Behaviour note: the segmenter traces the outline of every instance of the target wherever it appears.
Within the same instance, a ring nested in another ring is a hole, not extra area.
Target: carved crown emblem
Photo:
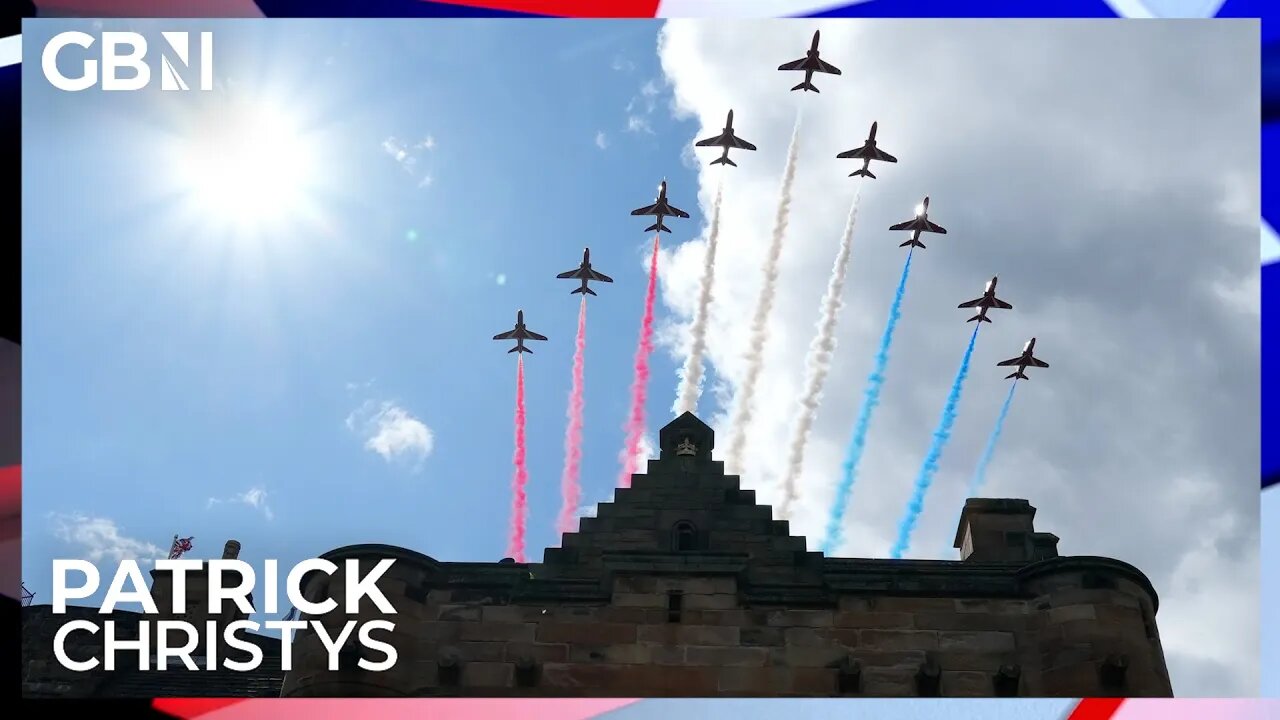
[[[676,448],[676,456],[696,456],[697,452],[697,447],[693,443],[689,437],[684,437]]]

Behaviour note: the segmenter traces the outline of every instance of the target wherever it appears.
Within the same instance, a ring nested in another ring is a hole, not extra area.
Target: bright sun
[[[314,175],[315,148],[311,148],[304,130],[286,113],[275,107],[257,103],[234,103],[204,118],[198,131],[183,139],[176,155],[185,198],[203,220],[249,232],[264,230],[269,226],[289,221],[308,211]]]

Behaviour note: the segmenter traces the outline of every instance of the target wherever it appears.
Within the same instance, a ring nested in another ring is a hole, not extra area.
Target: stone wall
[[[139,614],[121,611],[103,617],[96,608],[69,606],[65,615],[54,615],[51,606],[35,606],[22,609],[22,684],[24,697],[89,697],[97,694],[108,675],[101,663],[93,671],[77,672],[63,667],[56,659],[53,651],[55,635],[64,623],[79,619],[100,623],[106,620],[116,621],[116,638],[137,640]],[[101,661],[104,657],[104,644],[102,630],[95,634],[77,630],[68,634],[65,641],[65,650],[69,659],[79,662],[97,658]]]
[[[1107,569],[1105,559],[1059,558],[1025,568],[1021,597],[835,596],[829,607],[787,608],[745,604],[746,590],[736,576],[614,575],[596,599],[522,601],[520,586],[529,583],[530,565],[495,565],[488,583],[460,582],[423,590],[423,573],[467,572],[405,551],[364,547],[371,568],[377,557],[403,553],[381,586],[397,610],[392,641],[400,654],[397,667],[379,674],[350,667],[328,671],[326,652],[315,634],[303,633],[295,640],[294,671],[287,676],[282,694],[289,696],[712,696],[1070,696],[1093,695],[1164,696],[1172,694],[1154,628],[1152,599],[1147,588]],[[331,597],[343,598],[344,582],[340,575],[324,584]],[[335,630],[349,617],[338,612],[322,620]],[[371,611],[358,619],[382,617]]]
[[[258,669],[246,672],[229,671],[225,669],[189,671],[179,667],[157,672],[151,662],[147,671],[139,671],[137,651],[120,651],[114,670],[108,671],[103,663],[85,672],[71,671],[58,662],[53,651],[56,632],[67,622],[79,619],[101,624],[105,620],[114,621],[116,639],[138,640],[142,615],[125,610],[105,616],[90,607],[68,606],[66,615],[56,615],[48,605],[22,608],[22,657],[21,684],[23,697],[42,698],[128,697],[133,698],[171,697],[278,697],[283,678],[279,639],[248,633],[240,633],[242,639],[258,646],[264,659]],[[66,636],[66,653],[73,662],[104,658],[104,630],[94,634],[77,629]],[[240,660],[247,659],[247,654],[237,651],[229,655]]]

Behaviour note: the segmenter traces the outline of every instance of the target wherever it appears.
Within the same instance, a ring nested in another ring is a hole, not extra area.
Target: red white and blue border
[[[1265,178],[1280,146],[1280,23],[1265,23],[1264,0],[867,0],[843,4],[809,0],[252,0],[38,0],[18,0],[24,16],[129,17],[632,17],[826,17],[1263,18],[1262,97],[1262,170]],[[19,386],[21,329],[21,261],[20,196],[11,189],[20,187],[20,28],[10,20],[0,23],[0,168],[13,175],[9,193],[0,194],[0,215],[10,226],[0,250],[0,292],[6,296],[0,306],[0,585],[16,616],[20,558],[21,471]],[[703,716],[703,700],[427,699],[399,701],[345,700],[292,700],[286,705],[270,700],[164,699],[155,701],[150,709],[155,716],[220,720],[244,720],[313,715],[352,718],[432,717],[441,720],[486,720],[518,716],[538,720],[579,720],[607,716],[622,720]],[[963,702],[965,716],[995,720],[1187,720],[1203,718],[1254,720],[1280,716],[1280,703],[1260,701],[1082,699],[1078,700],[1002,701],[979,708],[966,701],[933,700],[839,703],[841,718],[922,718],[922,711],[957,717]],[[1266,312],[1280,294],[1280,241],[1272,227],[1280,222],[1280,202],[1263,181],[1261,229],[1262,295],[1262,471],[1264,537],[1280,524],[1280,488],[1266,489],[1280,483],[1280,448],[1268,442],[1280,406],[1280,386],[1269,371],[1269,338],[1280,333],[1266,318],[1280,318],[1280,311]],[[719,701],[745,703],[737,716],[795,713],[814,717],[833,712],[829,700],[820,713],[810,700],[786,701]],[[1276,606],[1277,558],[1267,553],[1264,539],[1264,590],[1263,607]],[[1264,688],[1280,688],[1280,670],[1264,648]],[[1265,615],[1263,646],[1280,643]]]

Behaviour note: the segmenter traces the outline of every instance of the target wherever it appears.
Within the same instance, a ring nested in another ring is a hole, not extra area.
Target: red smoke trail
[[[653,349],[653,329],[660,237],[655,234],[653,244],[640,338],[634,362],[635,373],[631,393],[631,407],[626,429],[626,442],[622,460],[623,468],[618,485],[622,487],[630,487],[632,475],[636,470],[637,458],[645,429],[645,406],[647,398],[647,385],[649,378],[649,359]]]
[[[584,404],[584,362],[587,301],[584,294],[580,307],[572,370],[572,381],[568,409],[568,422],[565,439],[565,465],[561,481],[562,491],[562,504],[557,525],[558,533],[571,533],[577,530],[576,513],[580,500],[580,489],[579,480],[582,452],[581,448]]]
[[[526,489],[528,477],[526,462],[526,450],[525,427],[526,422],[523,359],[521,354],[518,358],[516,392],[514,465],[512,519],[507,555],[519,563],[525,563],[525,537],[527,514],[527,502]]]

